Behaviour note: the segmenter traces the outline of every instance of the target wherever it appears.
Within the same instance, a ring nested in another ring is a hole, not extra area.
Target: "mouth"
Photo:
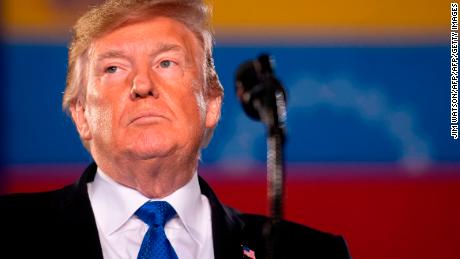
[[[157,113],[151,112],[143,112],[138,114],[134,117],[134,118],[130,120],[129,125],[134,124],[139,125],[148,124],[157,123],[162,120],[164,120],[167,118],[162,115]]]

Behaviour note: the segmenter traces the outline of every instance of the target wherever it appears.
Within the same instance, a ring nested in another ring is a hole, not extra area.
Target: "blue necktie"
[[[164,226],[168,220],[177,214],[173,207],[168,203],[164,201],[148,201],[136,211],[135,214],[137,216],[149,226],[149,228],[145,235],[137,258],[140,259],[178,259],[178,258],[174,250],[166,236],[164,229]]]

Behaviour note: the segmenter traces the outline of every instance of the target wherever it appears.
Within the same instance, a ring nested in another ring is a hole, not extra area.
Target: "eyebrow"
[[[158,43],[155,49],[149,56],[152,58],[162,53],[170,51],[181,52],[183,52],[183,47],[180,46],[180,45],[168,43]],[[131,59],[124,51],[120,50],[109,50],[98,55],[97,60],[98,61],[104,60],[105,59],[116,58],[120,58],[129,60]]]
[[[180,45],[168,43],[163,43],[161,42],[157,44],[156,48],[150,55],[152,58],[162,53],[170,51],[181,52],[183,52],[183,47],[180,46]]]
[[[97,60],[100,61],[106,59],[113,58],[117,58],[130,59],[123,51],[115,50],[109,50],[109,51],[102,53],[98,55]]]

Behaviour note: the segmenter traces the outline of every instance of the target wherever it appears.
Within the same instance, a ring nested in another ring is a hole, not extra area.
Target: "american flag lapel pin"
[[[244,245],[241,245],[243,254],[243,258],[256,259],[255,254],[255,252],[248,247]]]

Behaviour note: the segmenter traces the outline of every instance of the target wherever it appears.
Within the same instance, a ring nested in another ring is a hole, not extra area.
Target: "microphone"
[[[286,115],[286,92],[280,81],[275,77],[273,67],[273,61],[268,54],[261,54],[257,59],[247,61],[241,64],[237,70],[236,75],[236,93],[246,114],[251,118],[255,120],[259,120],[266,124],[269,129],[270,134],[280,131],[284,138]]]

